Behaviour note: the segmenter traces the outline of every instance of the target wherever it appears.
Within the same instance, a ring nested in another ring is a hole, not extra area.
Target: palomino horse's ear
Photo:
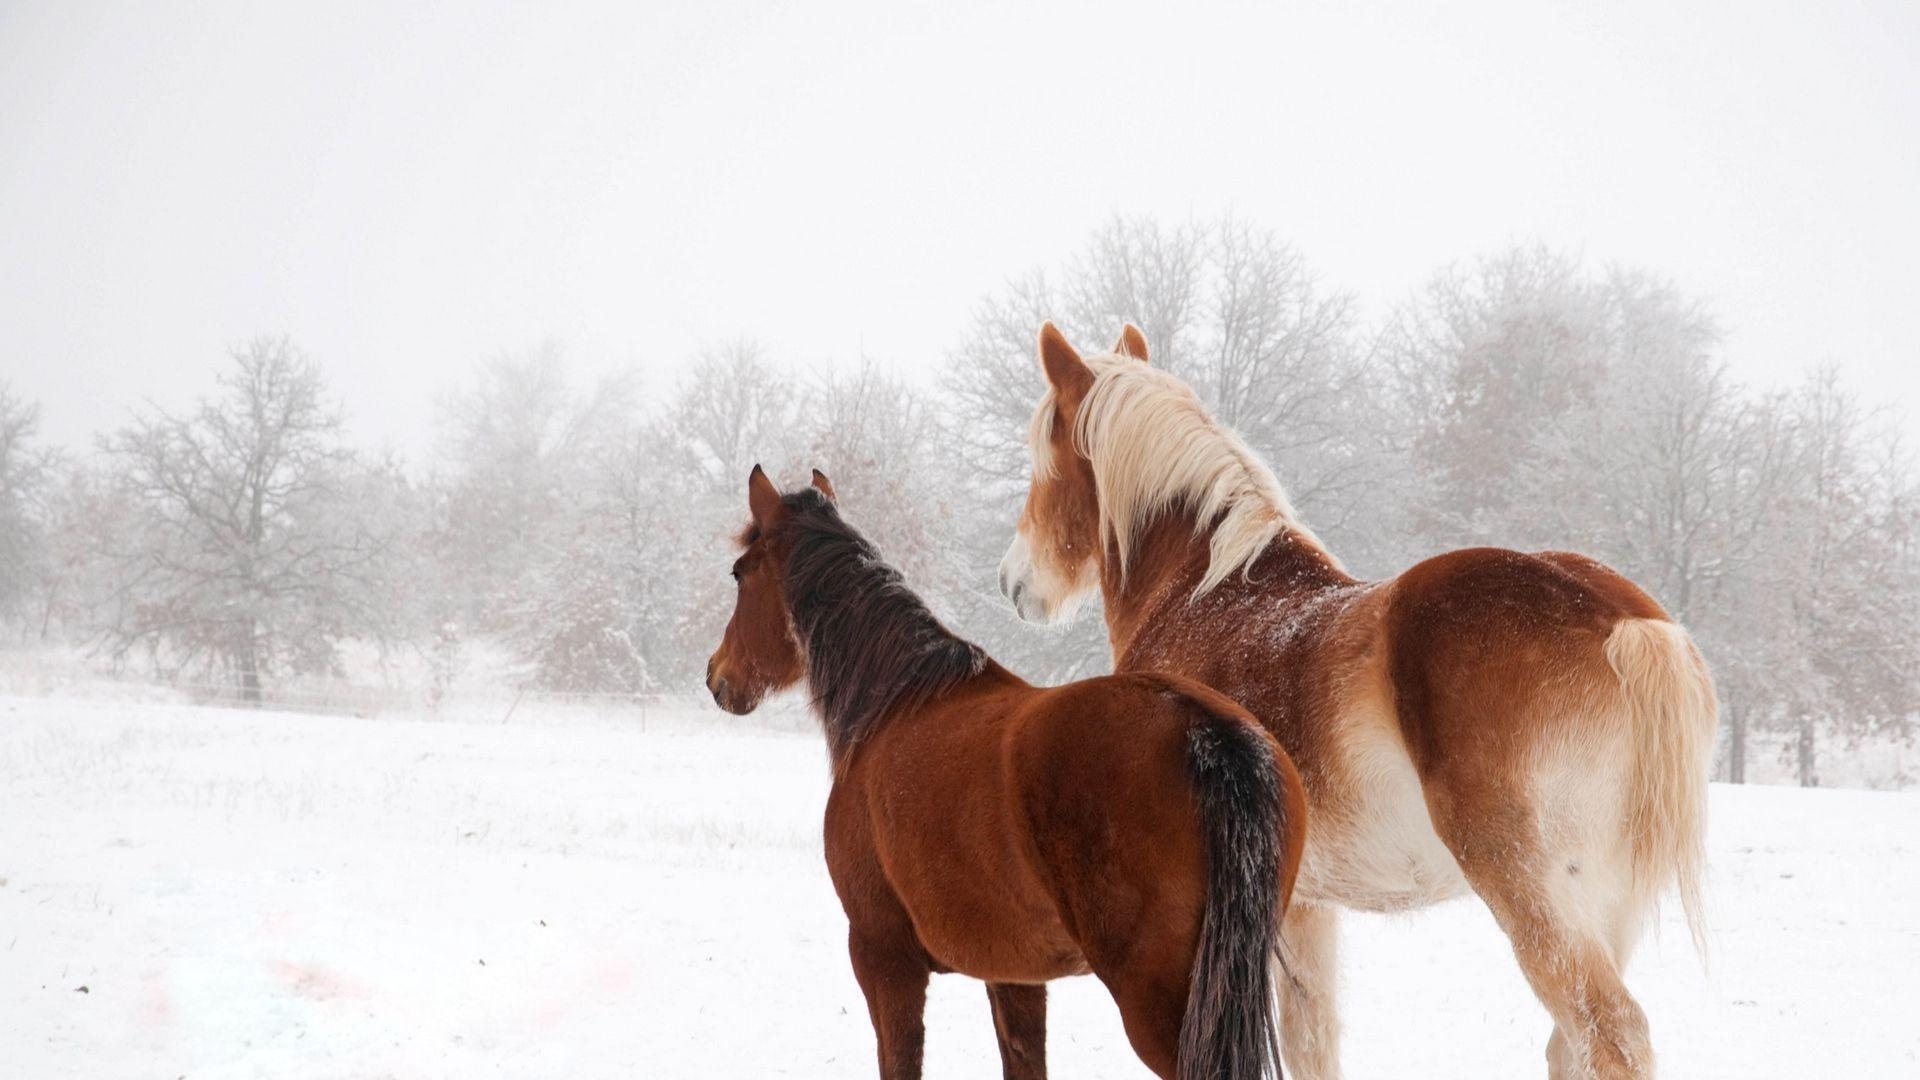
[[[751,515],[755,522],[764,524],[770,521],[780,502],[780,495],[773,483],[760,466],[756,463],[748,480],[748,498]]]
[[[817,468],[812,470],[812,476],[811,480],[812,486],[821,492],[831,501],[837,503],[837,497],[829,478]]]
[[[1092,371],[1068,342],[1062,333],[1049,321],[1041,328],[1038,347],[1041,363],[1049,383],[1062,400],[1077,402],[1091,388],[1094,378]]]
[[[1149,358],[1147,342],[1142,332],[1132,322],[1124,325],[1119,339],[1112,351],[1116,354],[1131,357],[1144,363],[1148,362]]]

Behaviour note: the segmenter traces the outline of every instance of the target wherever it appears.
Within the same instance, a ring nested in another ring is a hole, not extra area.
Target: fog
[[[1026,484],[1026,422],[1041,391],[1032,342],[1047,319],[1096,352],[1128,321],[1285,482],[1304,519],[1357,574],[1385,576],[1446,547],[1480,544],[1590,551],[1643,584],[1693,630],[1715,665],[1730,726],[1716,769],[1742,779],[1748,738],[1792,739],[1796,778],[1817,784],[1822,739],[1905,738],[1920,707],[1920,494],[1911,449],[1920,433],[1920,12],[1900,4],[1790,13],[1651,5],[1584,11],[1299,5],[1183,11],[1177,19],[1107,8],[949,12],[612,5],[443,9],[10,6],[0,28],[0,621],[11,644],[59,650],[98,673],[288,700],[305,681],[379,682],[438,702],[483,668],[517,691],[655,696],[692,694],[730,601],[725,571],[753,463],[788,481],[826,467],[877,544],[955,625],[1034,678],[1063,679],[1110,665],[1096,617],[1054,636],[1017,625],[993,583]]]
[[[1657,272],[1709,307],[1725,333],[1724,359],[1745,382],[1781,385],[1812,363],[1835,362],[1920,435],[1920,135],[1920,8],[1899,1],[1760,10],[1746,4],[1480,5],[1470,12],[1413,4],[1184,5],[1178,17],[1121,7],[992,5],[914,16],[892,5],[463,5],[403,13],[378,3],[305,10],[241,4],[97,5],[10,3],[0,13],[0,373],[41,406],[48,440],[79,445],[145,398],[182,408],[207,390],[226,350],[258,333],[287,333],[322,364],[358,435],[418,454],[428,448],[434,395],[498,351],[556,341],[579,371],[639,368],[653,388],[670,386],[701,347],[749,336],[789,370],[862,357],[917,380],[952,349],[976,304],[1008,278],[1059,260],[1111,214],[1204,219],[1229,210],[1290,240],[1330,287],[1354,293],[1365,317],[1382,318],[1441,266],[1525,241]]]

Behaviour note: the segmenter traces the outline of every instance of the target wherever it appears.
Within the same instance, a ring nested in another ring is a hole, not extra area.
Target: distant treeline
[[[531,686],[570,691],[692,692],[731,605],[731,535],[743,518],[745,477],[757,461],[790,483],[823,468],[854,519],[959,628],[1025,675],[1046,681],[1103,670],[1109,661],[1097,614],[1061,632],[1024,627],[1004,608],[993,579],[1025,491],[1027,423],[1043,385],[1033,355],[1037,327],[1052,318],[1084,349],[1105,348],[1127,320],[1146,331],[1156,363],[1177,372],[1275,468],[1307,522],[1357,574],[1387,574],[1439,549],[1477,544],[1582,550],[1626,571],[1691,628],[1712,661],[1724,701],[1723,776],[1744,777],[1749,729],[1791,733],[1801,782],[1817,783],[1820,739],[1906,732],[1920,704],[1920,493],[1890,426],[1829,368],[1813,368],[1790,389],[1752,390],[1729,376],[1719,332],[1702,304],[1645,272],[1590,269],[1553,251],[1522,247],[1439,271],[1423,292],[1371,325],[1272,234],[1233,220],[1180,224],[1114,219],[1059,267],[1018,278],[980,305],[932,390],[901,382],[866,361],[800,377],[746,341],[703,353],[670,388],[620,376],[581,386],[551,346],[487,359],[437,410],[438,451],[423,469],[349,446],[319,365],[285,338],[257,337],[226,360],[218,393],[189,412],[140,411],[85,450],[48,448],[36,439],[37,410],[0,383],[0,614],[20,639],[80,642],[104,660],[174,677],[227,679],[244,694],[295,674],[333,671],[340,642],[362,638],[419,654],[436,680],[451,679],[472,641],[509,642]]]

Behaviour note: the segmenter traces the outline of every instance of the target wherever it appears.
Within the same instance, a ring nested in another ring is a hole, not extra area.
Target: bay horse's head
[[[1148,352],[1144,335],[1129,323],[1111,353],[1089,361],[1082,358],[1050,321],[1040,331],[1038,352],[1048,389],[1035,411],[1029,433],[1032,470],[1029,491],[1014,538],[1000,565],[1000,586],[1023,620],[1040,623],[1064,621],[1098,585],[1101,538],[1098,490],[1092,464],[1075,435],[1079,411],[1096,382],[1096,367],[1147,362]]]
[[[720,644],[708,662],[706,684],[717,705],[739,716],[753,711],[768,693],[792,686],[804,676],[805,668],[787,597],[786,568],[793,540],[785,526],[792,513],[765,472],[756,464],[748,480],[749,523],[739,536],[741,551],[730,571],[737,585],[736,605]],[[827,478],[815,469],[811,483],[831,500],[834,492]]]

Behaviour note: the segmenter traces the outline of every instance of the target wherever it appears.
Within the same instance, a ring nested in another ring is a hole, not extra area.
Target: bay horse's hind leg
[[[1090,956],[1095,974],[1105,983],[1118,1006],[1129,1042],[1144,1064],[1158,1076],[1170,1080],[1176,1076],[1182,1022],[1188,995],[1191,955],[1161,958],[1157,962],[1149,956],[1128,957],[1117,963],[1106,964]]]
[[[1640,913],[1629,886],[1630,869],[1618,843],[1579,843],[1580,828],[1555,828],[1555,813],[1538,814],[1521,791],[1484,785],[1429,791],[1437,829],[1453,850],[1467,878],[1510,939],[1523,973],[1556,1024],[1547,1052],[1550,1076],[1558,1080],[1642,1080],[1653,1076],[1653,1059],[1646,1017],[1621,980],[1620,970],[1638,932]]]
[[[1291,1076],[1304,1080],[1339,1080],[1339,1028],[1337,1010],[1337,912],[1332,906],[1293,903],[1285,914],[1280,947],[1286,969],[1277,976],[1285,1064]]]
[[[1004,1080],[1046,1080],[1046,988],[1044,984],[987,983],[987,988],[1002,1060]]]
[[[880,1080],[920,1080],[924,1046],[924,1006],[932,968],[917,941],[892,934],[863,934],[857,926],[850,931],[849,949],[855,976],[865,996],[878,1042]]]

